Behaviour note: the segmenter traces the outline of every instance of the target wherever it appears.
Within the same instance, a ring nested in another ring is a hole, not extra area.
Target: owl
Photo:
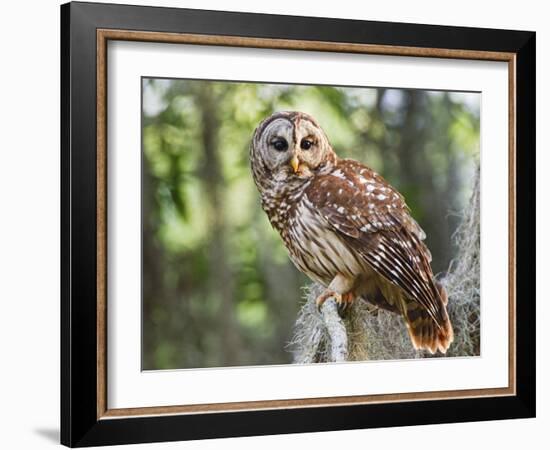
[[[453,340],[453,331],[447,311],[447,295],[443,286],[435,279],[430,265],[431,255],[424,242],[425,234],[411,215],[402,195],[381,176],[366,165],[351,159],[341,159],[334,152],[326,135],[313,117],[301,112],[277,112],[261,122],[254,133],[250,148],[250,161],[254,180],[260,194],[262,207],[272,225],[279,233],[295,266],[312,280],[324,286],[325,290],[316,300],[318,308],[330,297],[335,298],[341,310],[358,299],[403,316],[413,347],[434,353],[438,351],[445,353]]]

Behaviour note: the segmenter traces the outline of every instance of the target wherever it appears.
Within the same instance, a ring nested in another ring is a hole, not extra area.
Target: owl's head
[[[293,182],[304,181],[312,177],[316,173],[334,164],[336,160],[336,156],[325,134],[313,117],[305,113],[292,111],[288,112],[276,112],[261,122],[255,131],[251,146],[251,163],[256,182],[266,181],[266,177],[272,181],[283,182]]]

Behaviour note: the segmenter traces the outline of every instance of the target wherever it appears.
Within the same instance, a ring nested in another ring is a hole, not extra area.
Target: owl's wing
[[[331,173],[316,177],[307,188],[306,194],[313,207],[320,212],[337,234],[341,235],[368,263],[376,272],[392,283],[400,287],[408,296],[422,305],[436,322],[441,323],[444,319],[441,315],[442,300],[433,280],[433,275],[430,265],[431,255],[422,241],[425,235],[415,220],[410,216],[410,212],[402,196],[381,177],[369,168],[351,160],[339,160],[338,165]]]

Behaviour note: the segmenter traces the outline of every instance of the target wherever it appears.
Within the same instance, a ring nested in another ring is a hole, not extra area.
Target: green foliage
[[[261,120],[275,111],[284,109],[301,110],[314,116],[325,130],[338,154],[360,160],[377,170],[403,193],[415,216],[427,233],[435,271],[445,271],[456,252],[451,236],[458,224],[453,213],[462,209],[471,193],[471,179],[479,153],[479,94],[389,89],[377,89],[179,80],[143,79],[143,369],[157,369],[290,363],[293,357],[286,347],[300,305],[301,289],[308,281],[291,264],[279,237],[271,228],[259,205],[259,198],[249,170],[248,149],[253,130]]]

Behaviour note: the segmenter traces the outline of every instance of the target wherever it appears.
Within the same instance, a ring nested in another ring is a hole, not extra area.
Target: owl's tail
[[[447,350],[454,339],[454,335],[447,311],[447,294],[443,286],[438,282],[434,280],[437,289],[440,297],[440,308],[437,321],[434,320],[423,306],[413,300],[407,300],[406,302],[404,315],[407,327],[413,346],[418,350],[423,349],[429,351],[432,355],[438,350],[444,354]]]

